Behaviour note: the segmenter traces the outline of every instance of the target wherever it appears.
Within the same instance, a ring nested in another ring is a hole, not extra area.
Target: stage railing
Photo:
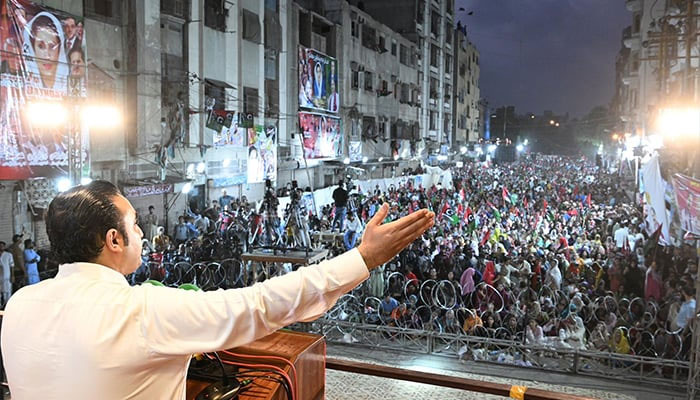
[[[294,324],[291,328],[314,333],[323,334],[328,342],[417,353],[456,358],[466,358],[478,362],[507,364],[520,367],[598,377],[639,384],[669,387],[679,391],[687,386],[689,363],[684,361],[602,352],[555,348],[524,344],[516,341],[404,328],[382,325],[375,325],[321,318],[311,323]]]

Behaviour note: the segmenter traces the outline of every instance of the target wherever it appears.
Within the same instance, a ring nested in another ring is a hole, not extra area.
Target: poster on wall
[[[337,158],[341,156],[343,151],[342,133],[339,118],[318,114],[300,112],[299,115],[299,123],[300,129],[303,135],[303,144],[305,157],[309,159],[328,158]]]
[[[68,132],[81,130],[83,134],[83,157],[86,161],[89,138],[85,127],[77,122],[70,129],[64,115],[59,112],[49,115],[45,112],[47,103],[52,103],[55,108],[64,108],[71,99],[87,97],[86,41],[83,18],[52,10],[26,0],[8,0],[0,2],[0,100],[0,179],[23,179],[33,177],[52,177],[65,174],[68,163]],[[90,163],[85,162],[87,169]]]
[[[363,157],[362,152],[362,142],[360,141],[350,141],[349,146],[349,157],[351,161],[361,161]]]
[[[238,117],[235,111],[217,110],[212,110],[207,119],[206,127],[213,131],[213,143],[214,147],[231,146],[241,147],[246,146],[247,132],[245,128],[239,129],[238,122]]]
[[[299,46],[299,107],[306,108],[326,112],[337,113],[339,109],[338,76],[337,71],[337,60],[315,50]]]
[[[275,181],[277,177],[277,148],[276,143],[277,133],[277,129],[276,125],[270,124],[265,127],[261,125],[257,125],[253,128],[248,128],[248,158],[247,169],[248,183],[259,183],[268,179]]]
[[[684,232],[689,232],[700,237],[700,181],[684,175],[679,174],[675,174],[672,179],[679,215],[681,227]]]

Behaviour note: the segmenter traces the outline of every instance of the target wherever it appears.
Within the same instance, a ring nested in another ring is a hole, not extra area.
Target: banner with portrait
[[[675,174],[672,179],[678,210],[681,226],[684,232],[689,232],[700,237],[700,181],[684,175],[679,174]]]
[[[216,147],[231,146],[242,147],[246,146],[247,132],[246,128],[239,128],[239,120],[236,111],[216,110],[212,110],[207,119],[206,128],[212,131],[213,139],[213,145]]]
[[[363,157],[362,150],[362,142],[360,141],[350,141],[349,144],[348,148],[349,152],[349,157],[351,161],[361,161]]]
[[[260,183],[267,179],[276,181],[277,175],[277,126],[273,124],[268,124],[267,126],[257,125],[253,128],[248,128],[248,156],[247,169],[248,183]]]
[[[340,119],[326,115],[300,112],[299,115],[299,124],[303,137],[304,154],[307,159],[330,158],[337,158],[343,155],[343,139],[341,130]]]
[[[321,111],[334,113],[338,113],[339,109],[339,96],[337,60],[322,53],[315,50],[299,46],[299,86],[299,107]]]
[[[65,175],[68,163],[68,132],[83,131],[82,156],[86,161],[89,139],[85,126],[78,118],[68,115],[66,120],[59,120],[59,115],[39,115],[37,104],[54,103],[71,114],[77,109],[75,100],[87,96],[86,41],[83,18],[56,11],[26,0],[5,0],[0,2],[0,179],[24,179],[32,177]]]

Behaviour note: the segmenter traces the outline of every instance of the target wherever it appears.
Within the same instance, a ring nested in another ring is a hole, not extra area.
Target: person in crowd
[[[231,203],[235,199],[227,193],[226,189],[222,189],[221,195],[218,200],[218,204],[221,208],[230,207]]]
[[[26,271],[24,255],[24,248],[22,239],[24,234],[14,234],[12,238],[12,244],[10,248],[13,258],[14,265],[12,282],[15,287],[18,288],[24,285],[24,280],[26,280],[27,273]]]
[[[24,262],[27,275],[27,284],[32,285],[37,283],[40,281],[38,268],[38,264],[41,259],[40,255],[35,251],[33,241],[30,239],[26,239],[24,243]]]
[[[347,211],[348,191],[344,189],[345,184],[342,180],[338,182],[338,187],[333,191],[332,196],[335,206],[335,216],[332,222],[331,227],[331,232],[333,232],[337,225],[340,232],[343,232],[344,228],[344,223]]]
[[[130,286],[124,276],[131,274],[141,265],[141,241],[143,234],[137,223],[135,210],[114,184],[96,179],[87,185],[79,185],[57,195],[49,205],[46,216],[46,226],[52,257],[60,266],[56,277],[22,289],[12,297],[5,308],[1,337],[1,350],[10,390],[15,398],[41,398],[50,393],[53,398],[96,399],[124,399],[185,398],[187,368],[192,354],[234,348],[251,342],[292,323],[316,319],[330,309],[340,297],[367,279],[370,271],[389,261],[434,224],[434,213],[424,209],[387,223],[388,208],[385,204],[367,224],[360,246],[338,257],[273,278],[249,288],[197,292],[150,285]]]
[[[178,216],[178,222],[174,228],[174,237],[176,245],[180,245],[188,240],[188,231],[189,233],[188,227],[185,222],[185,216]]]
[[[353,248],[360,234],[362,229],[362,225],[360,224],[359,219],[355,217],[354,213],[350,213],[347,218],[346,229],[345,233],[343,238],[345,247],[348,250]]]
[[[143,220],[143,225],[145,229],[144,231],[144,235],[147,239],[152,240],[157,234],[158,221],[158,217],[155,213],[155,207],[152,205],[148,205],[148,214],[143,216],[144,222]]]
[[[393,311],[399,306],[399,302],[395,299],[394,298],[387,294],[380,304],[380,312],[386,317],[390,317]]]
[[[0,279],[2,299],[0,304],[3,308],[12,294],[12,272],[14,268],[14,263],[12,253],[6,247],[6,243],[0,240]]]
[[[683,301],[675,321],[677,326],[681,329],[685,329],[688,325],[691,320],[695,318],[696,301],[695,298],[695,290],[691,285],[686,285],[681,288],[681,293]]]
[[[168,249],[170,245],[170,237],[166,235],[164,227],[160,226],[156,229],[157,234],[153,237],[152,241],[156,252],[162,252]]]

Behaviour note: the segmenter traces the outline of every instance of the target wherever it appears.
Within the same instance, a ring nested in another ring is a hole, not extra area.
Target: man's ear
[[[120,251],[120,240],[121,240],[119,232],[113,228],[107,231],[105,241],[105,248],[112,251]]]

